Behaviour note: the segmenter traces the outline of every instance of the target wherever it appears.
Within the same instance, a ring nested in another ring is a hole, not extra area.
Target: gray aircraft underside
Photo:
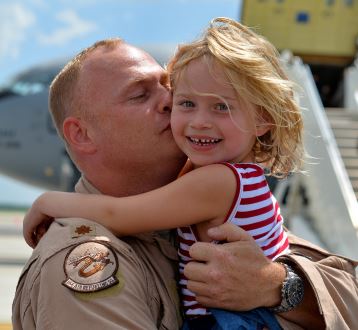
[[[55,76],[67,61],[62,60],[34,67],[18,75],[8,84],[0,89],[0,173],[33,185],[47,189],[71,190],[79,175],[69,158],[66,152],[63,141],[58,137],[48,110],[48,87]],[[164,64],[173,52],[175,48],[171,45],[157,46],[152,46],[143,47],[156,58],[160,64]]]

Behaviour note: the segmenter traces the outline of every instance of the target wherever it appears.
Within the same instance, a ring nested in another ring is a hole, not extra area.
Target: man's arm
[[[273,307],[279,304],[281,299],[280,292],[285,275],[284,267],[278,263],[268,260],[250,236],[243,230],[231,224],[224,224],[214,229],[210,229],[209,234],[213,239],[221,241],[228,241],[228,243],[217,245],[199,242],[193,245],[190,251],[191,256],[198,262],[190,262],[185,269],[185,275],[189,279],[188,288],[197,294],[197,300],[201,303],[208,306],[240,311],[249,310],[258,306]],[[290,312],[278,314],[280,322],[287,324],[294,323],[304,328],[324,328],[325,323],[332,328],[344,328],[350,325],[357,324],[357,313],[353,312],[358,309],[357,286],[353,275],[340,268],[325,264],[322,260],[316,262],[300,256],[289,262],[303,279],[305,283],[305,293],[303,302]],[[328,296],[331,303],[336,305],[335,311],[341,315],[329,321],[325,312],[329,307],[324,304]],[[339,295],[347,298],[351,305],[347,313],[347,307],[342,304]],[[327,322],[339,322],[335,324],[327,324]],[[305,267],[300,266],[305,262]],[[295,247],[297,253],[299,248]],[[322,276],[324,280],[319,280]]]
[[[339,329],[353,329],[358,323],[358,286],[355,269],[358,265],[358,262],[332,254],[294,235],[289,233],[288,237],[291,245],[291,252],[289,255],[280,257],[279,260],[288,263],[295,268],[295,269],[307,283],[306,288],[309,284],[312,299],[318,307],[320,312],[323,316],[326,328]],[[298,309],[291,312],[280,315],[282,319],[299,323],[298,319],[305,316],[300,316],[300,310]]]

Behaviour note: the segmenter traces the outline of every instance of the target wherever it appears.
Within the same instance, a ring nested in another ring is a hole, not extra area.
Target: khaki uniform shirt
[[[12,321],[14,329],[38,330],[73,329],[79,330],[98,329],[179,329],[181,325],[175,275],[176,269],[177,253],[168,241],[153,233],[145,234],[119,239],[104,227],[88,220],[78,219],[56,219],[46,234],[41,240],[24,268],[18,283],[14,300]],[[84,193],[100,193],[82,178],[75,190]]]

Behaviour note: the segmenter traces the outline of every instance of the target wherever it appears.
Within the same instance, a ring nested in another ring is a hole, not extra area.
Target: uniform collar
[[[90,194],[102,194],[99,190],[92,185],[84,176],[81,176],[81,177],[75,186],[75,191],[79,193]]]

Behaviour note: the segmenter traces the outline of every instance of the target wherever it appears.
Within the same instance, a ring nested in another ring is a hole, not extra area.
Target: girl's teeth
[[[193,138],[189,138],[191,141],[197,144],[202,144],[217,143],[221,140],[219,139],[205,139]]]

